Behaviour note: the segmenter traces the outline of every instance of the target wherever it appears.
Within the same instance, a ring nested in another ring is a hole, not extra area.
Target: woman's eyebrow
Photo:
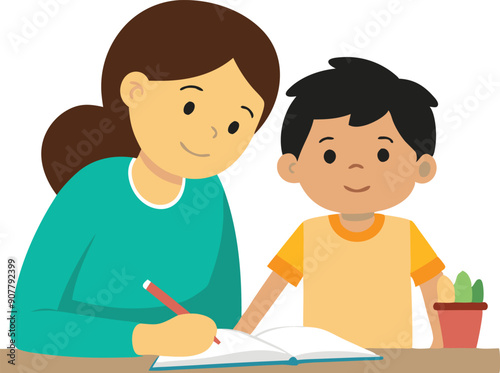
[[[320,143],[326,140],[334,140],[334,138],[332,137],[326,137],[322,138],[319,142]]]
[[[197,86],[193,85],[187,85],[189,86],[185,86],[179,89],[181,90],[181,91],[185,89],[191,88],[196,89],[200,91],[203,91],[203,89]]]
[[[393,143],[393,140],[390,138],[386,136],[381,136],[377,138],[383,140],[385,140],[383,139],[388,140],[392,143]]]
[[[245,106],[241,106],[242,109],[248,110],[249,114],[250,113],[252,119],[254,116],[254,115],[252,111],[247,107]]]

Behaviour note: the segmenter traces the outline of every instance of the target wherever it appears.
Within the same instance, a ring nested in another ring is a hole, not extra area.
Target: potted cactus
[[[443,347],[448,348],[473,348],[477,347],[482,318],[482,312],[487,309],[487,304],[483,302],[484,292],[482,281],[478,279],[472,286],[470,278],[465,271],[461,271],[458,275],[454,285],[447,276],[442,276],[438,282],[438,301],[434,305],[434,309],[438,312],[443,338]]]

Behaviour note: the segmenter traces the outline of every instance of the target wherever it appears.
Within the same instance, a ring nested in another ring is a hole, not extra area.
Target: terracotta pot
[[[480,332],[482,317],[482,312],[487,309],[487,303],[462,303],[457,302],[453,303],[435,303],[433,307],[438,312],[443,339],[443,348],[476,348]]]

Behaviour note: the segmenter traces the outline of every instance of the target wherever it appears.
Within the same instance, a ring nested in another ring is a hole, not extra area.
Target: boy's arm
[[[442,348],[443,346],[440,324],[437,312],[433,308],[434,303],[438,301],[437,288],[437,283],[439,279],[443,274],[442,272],[445,266],[413,222],[410,222],[411,248],[411,268],[410,273],[416,286],[420,286],[424,300],[430,324],[433,334],[433,342],[430,348]]]
[[[282,292],[288,283],[288,282],[275,272],[273,271],[266,281],[249,306],[234,329],[250,334],[251,334],[271,307]]]
[[[438,301],[437,287],[437,283],[439,279],[443,274],[442,272],[437,275],[431,279],[420,285],[421,290],[424,300],[429,320],[433,335],[433,342],[430,348],[442,348],[443,346],[441,329],[437,312],[433,307],[434,303]]]
[[[288,283],[297,286],[303,276],[302,270],[303,264],[304,224],[301,224],[290,237],[278,253],[268,265],[272,272],[234,329],[251,334],[282,292]]]

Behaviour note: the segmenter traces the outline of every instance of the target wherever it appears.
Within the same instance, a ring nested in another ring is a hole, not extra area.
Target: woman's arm
[[[213,342],[216,331],[215,323],[207,317],[194,314],[178,316],[159,324],[141,324],[124,320],[100,317],[101,307],[87,303],[75,303],[72,298],[73,287],[86,255],[91,246],[106,207],[97,205],[95,196],[100,192],[99,175],[91,175],[98,162],[85,168],[72,178],[56,197],[42,221],[31,244],[22,267],[15,298],[18,319],[16,345],[23,350],[53,355],[96,357],[119,357],[136,356],[141,354],[183,356],[198,354],[207,349]]]
[[[132,333],[137,323],[118,320],[112,320],[99,317],[99,308],[84,303],[78,313],[64,312],[66,303],[72,300],[72,288],[70,284],[76,277],[87,252],[91,246],[96,229],[96,220],[99,215],[98,207],[92,201],[93,185],[88,180],[88,169],[83,169],[57,195],[43,219],[33,239],[23,264],[16,293],[16,307],[18,311],[18,335],[15,342],[20,349],[47,354],[75,356],[135,356],[132,344]]]
[[[241,284],[239,259],[237,243],[231,212],[226,198],[224,194],[222,203],[223,217],[222,226],[222,230],[218,254],[209,283],[205,289],[197,295],[183,303],[188,310],[201,313],[213,319],[219,328],[230,329],[234,327],[241,317]]]

